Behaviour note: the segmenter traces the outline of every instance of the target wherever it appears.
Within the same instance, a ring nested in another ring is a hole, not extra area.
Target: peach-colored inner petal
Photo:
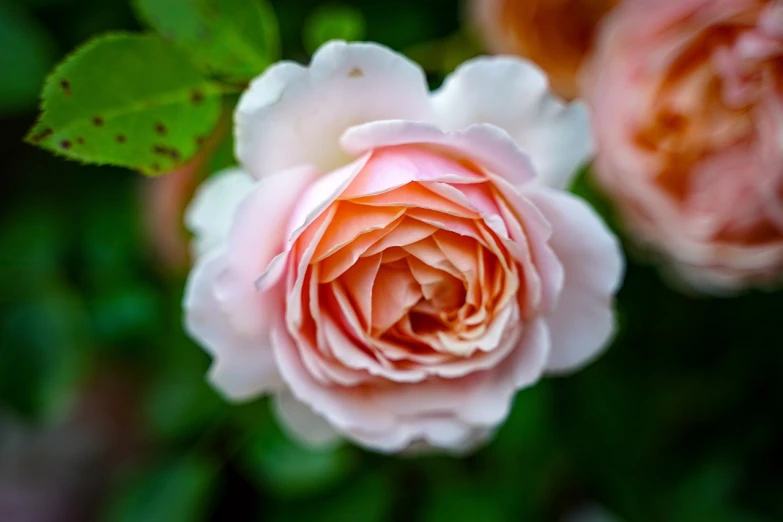
[[[531,259],[523,225],[509,222],[519,219],[485,174],[432,150],[407,146],[375,151],[363,169],[340,196],[298,238],[288,259],[288,327],[299,350],[303,365],[317,381],[353,385],[357,382],[378,385],[384,380],[414,382],[434,376],[458,376],[468,374],[471,367],[486,368],[501,361],[514,346],[502,340],[511,323],[519,330],[522,315],[536,307],[540,276]]]

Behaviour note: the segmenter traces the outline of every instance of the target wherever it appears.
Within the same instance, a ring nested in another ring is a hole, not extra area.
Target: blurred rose
[[[253,82],[239,103],[236,115],[237,153],[244,169],[221,173],[202,187],[187,216],[199,257],[190,277],[185,300],[187,328],[215,358],[210,378],[229,397],[237,400],[274,392],[279,416],[287,427],[310,442],[323,442],[336,432],[372,448],[396,452],[414,443],[459,450],[481,442],[506,415],[515,392],[536,382],[543,373],[572,370],[593,360],[613,332],[612,295],[621,279],[622,259],[616,240],[589,206],[567,193],[543,184],[563,185],[591,151],[584,107],[565,104],[547,94],[545,77],[533,65],[513,59],[476,60],[461,67],[434,96],[429,94],[423,72],[415,64],[379,45],[332,43],[321,47],[308,68],[292,63],[278,63]]]
[[[492,52],[517,54],[529,58],[538,64],[548,74],[553,89],[565,98],[574,98],[578,95],[577,74],[584,58],[590,49],[596,26],[601,19],[619,0],[471,0],[470,11],[482,36]]]
[[[616,201],[634,231],[644,241],[665,252],[681,276],[707,292],[764,283],[779,277],[783,268],[783,48],[783,3],[754,0],[628,0],[606,19],[594,61],[586,74],[585,91],[593,110],[599,150],[597,177]]]

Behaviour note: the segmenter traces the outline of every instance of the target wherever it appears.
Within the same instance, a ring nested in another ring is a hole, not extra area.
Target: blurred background
[[[749,292],[734,298],[714,299],[684,295],[671,290],[652,267],[631,260],[618,301],[621,332],[604,357],[573,377],[547,380],[518,394],[512,414],[491,444],[470,457],[382,457],[348,445],[315,453],[287,439],[273,420],[265,399],[239,406],[226,404],[203,380],[210,359],[182,331],[180,302],[188,266],[186,237],[180,214],[202,172],[231,164],[230,110],[208,145],[206,157],[163,178],[151,179],[119,168],[83,166],[22,142],[37,117],[38,98],[46,73],[72,49],[99,32],[142,29],[127,0],[0,0],[0,166],[3,178],[0,207],[0,522],[33,522],[380,521],[731,522],[783,521],[783,340],[780,334],[783,292]],[[434,87],[461,60],[483,52],[457,0],[358,0],[328,3],[311,0],[272,0],[279,26],[282,57],[305,62],[319,44],[332,37],[375,40],[403,52],[423,64]],[[613,222],[609,209],[583,172],[574,187]]]

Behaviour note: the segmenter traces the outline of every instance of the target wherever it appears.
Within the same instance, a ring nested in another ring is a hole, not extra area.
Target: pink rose
[[[309,67],[287,62],[273,66],[251,84],[236,111],[237,154],[243,169],[222,173],[202,187],[186,218],[197,237],[198,259],[189,279],[185,300],[187,330],[215,357],[209,376],[216,387],[233,400],[271,393],[283,425],[309,442],[323,442],[335,432],[371,448],[394,452],[414,444],[461,450],[480,442],[505,418],[516,390],[534,384],[544,373],[572,370],[595,358],[613,332],[612,296],[620,281],[623,260],[615,238],[588,205],[568,193],[545,186],[546,182],[562,185],[590,152],[587,117],[582,105],[566,105],[549,95],[543,75],[533,65],[514,59],[479,59],[464,65],[430,96],[423,72],[406,58],[376,44],[328,43],[316,53]]]
[[[605,21],[594,59],[585,78],[585,93],[592,108],[599,151],[595,173],[641,241],[664,253],[680,277],[705,291],[722,291],[771,282],[783,273],[783,2],[756,0],[628,0]]]
[[[598,22],[621,0],[468,0],[468,13],[482,38],[493,53],[510,53],[529,58],[545,71],[554,90],[565,98],[573,98],[579,95],[577,78],[579,69],[590,50]]]

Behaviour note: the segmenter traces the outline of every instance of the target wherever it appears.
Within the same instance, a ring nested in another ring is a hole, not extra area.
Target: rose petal
[[[438,229],[433,226],[414,219],[407,218],[403,218],[402,222],[392,231],[380,239],[368,248],[362,256],[374,255],[390,248],[399,247],[413,243],[430,236]]]
[[[364,234],[359,235],[356,239],[340,249],[336,251],[321,261],[321,268],[320,281],[323,283],[331,282],[344,273],[352,266],[356,263],[359,258],[363,256],[369,247],[376,243],[384,237],[394,231],[404,219],[404,216],[382,229],[372,230]]]
[[[198,261],[191,272],[186,286],[183,306],[185,311],[185,329],[215,358],[208,377],[215,387],[231,399],[238,400],[250,399],[260,394],[278,389],[282,384],[274,361],[268,332],[265,326],[237,329],[232,322],[232,303],[225,303],[216,295],[214,283],[226,269],[225,256],[213,255]],[[268,305],[261,296],[256,296],[248,304],[258,311]]]
[[[606,346],[614,333],[615,327],[613,308],[613,296],[621,282],[624,269],[624,260],[618,240],[591,207],[581,200],[567,193],[542,188],[525,193],[553,225],[553,234],[550,243],[564,268],[565,276],[563,289],[556,308],[546,319],[551,331],[552,347],[547,369],[553,373],[577,369],[592,361]]]
[[[591,135],[587,108],[581,102],[566,104],[549,91],[546,76],[536,65],[523,59],[508,57],[484,57],[465,62],[443,82],[443,86],[432,96],[440,127],[447,131],[463,129],[473,124],[486,123],[502,128],[530,157],[537,173],[545,184],[559,188],[567,186],[580,165],[586,163],[593,154],[594,147]],[[494,171],[514,184],[519,182],[499,171]]]
[[[416,121],[378,121],[354,126],[345,131],[340,140],[342,147],[348,152],[356,155],[379,148],[413,144],[424,144],[437,147],[486,169],[507,179],[516,184],[523,184],[535,178],[535,172],[529,158],[504,130],[492,125],[483,124],[470,126],[461,130],[450,132],[444,132],[435,125]]]
[[[243,198],[251,192],[255,184],[255,180],[239,168],[232,168],[216,173],[206,181],[200,185],[185,213],[184,218],[186,226],[194,235],[193,246],[194,258],[197,258],[222,245],[229,233],[237,207]]]
[[[359,259],[354,265],[345,272],[341,278],[346,292],[351,298],[358,316],[364,325],[365,331],[369,332],[371,326],[373,321],[373,288],[380,266],[381,257],[377,255],[370,257]]]
[[[439,195],[428,188],[434,185],[445,185],[441,183],[427,183],[411,182],[394,189],[375,195],[353,198],[352,202],[374,206],[392,206],[414,208],[425,208],[429,210],[465,218],[478,218],[478,213]]]
[[[420,287],[412,275],[409,269],[402,270],[391,268],[386,265],[381,265],[376,277],[372,292],[372,325],[374,330],[385,331],[396,323],[422,296]]]
[[[206,258],[199,260],[189,276],[183,301],[186,328],[191,336],[217,359],[212,378],[218,388],[232,398],[244,399],[276,387],[279,381],[271,359],[268,336],[273,313],[280,313],[275,291],[260,292],[256,289],[255,282],[284,243],[282,231],[300,193],[319,174],[311,168],[300,168],[271,176],[256,184],[252,191],[244,198],[235,212],[235,219],[223,247]],[[219,206],[209,208],[224,209]]]
[[[377,44],[335,42],[326,43],[315,53],[308,69],[287,61],[274,65],[253,81],[241,98],[236,111],[236,154],[246,171],[258,179],[281,170],[304,164],[315,165],[325,173],[348,162],[350,158],[338,147],[338,139],[345,129],[358,123],[399,118],[431,122],[432,112],[425,76],[420,67],[403,56]]]
[[[337,205],[336,213],[332,222],[318,244],[313,256],[313,262],[318,262],[340,249],[348,245],[358,237],[369,232],[386,228],[393,223],[404,214],[405,209],[394,207],[371,207],[354,204],[348,201],[339,201]]]
[[[298,400],[287,390],[276,394],[272,402],[273,408],[282,428],[299,440],[314,448],[321,449],[333,448],[341,442],[342,438],[324,418],[315,414],[310,408]]]

